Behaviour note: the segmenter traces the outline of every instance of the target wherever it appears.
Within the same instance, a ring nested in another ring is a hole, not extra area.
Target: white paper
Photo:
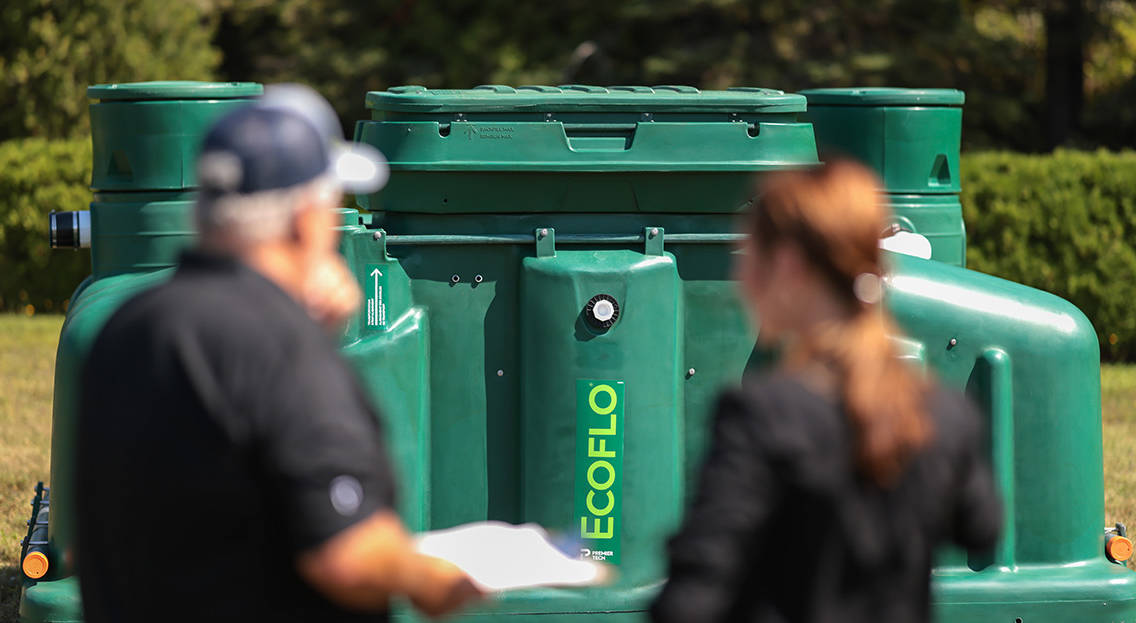
[[[477,586],[487,592],[542,586],[586,586],[604,583],[609,575],[605,566],[597,562],[573,559],[563,553],[549,542],[547,533],[539,526],[532,524],[517,526],[501,522],[478,522],[440,531],[422,533],[416,537],[416,546],[420,553],[449,561],[466,573]]]

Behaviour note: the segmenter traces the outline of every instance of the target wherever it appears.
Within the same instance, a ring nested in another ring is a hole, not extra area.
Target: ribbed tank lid
[[[965,92],[955,89],[918,89],[887,87],[850,87],[848,88],[826,88],[802,90],[800,93],[808,99],[809,105],[869,106],[963,106],[965,99]]]
[[[585,85],[527,86],[484,85],[471,89],[430,89],[414,85],[396,87],[380,92],[369,92],[366,97],[367,108],[375,110],[410,113],[545,112],[714,112],[803,112],[807,103],[804,97],[777,90],[751,87],[733,88],[726,90],[704,91],[691,86],[673,85],[649,86],[613,86],[605,87]]]
[[[263,94],[263,85],[252,82],[212,82],[190,81],[154,81],[146,82],[103,84],[90,86],[87,90],[88,98],[106,101],[159,100],[233,99],[254,97]]]

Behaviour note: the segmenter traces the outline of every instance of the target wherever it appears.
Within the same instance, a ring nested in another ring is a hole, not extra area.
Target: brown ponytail
[[[871,296],[882,270],[878,240],[888,221],[888,212],[880,197],[879,186],[873,173],[861,165],[842,160],[818,169],[774,174],[763,186],[752,211],[751,232],[760,250],[787,243],[798,245],[809,262],[826,277],[834,291],[846,301],[851,311],[847,320],[805,337],[803,356],[814,361],[827,361],[836,374],[843,405],[855,433],[857,466],[867,477],[881,485],[892,484],[906,466],[910,456],[926,444],[933,432],[925,406],[926,382],[898,358],[889,336],[898,333],[888,313]]]

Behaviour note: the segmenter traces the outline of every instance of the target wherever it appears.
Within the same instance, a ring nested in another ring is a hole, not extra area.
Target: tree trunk
[[[1046,42],[1046,130],[1045,135],[1047,148],[1052,149],[1065,144],[1079,125],[1083,99],[1084,79],[1083,38],[1085,30],[1085,15],[1083,0],[1050,0],[1044,14]]]

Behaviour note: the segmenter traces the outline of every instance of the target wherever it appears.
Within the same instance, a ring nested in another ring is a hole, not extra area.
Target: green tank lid
[[[484,85],[471,89],[431,89],[413,85],[394,87],[382,92],[369,92],[366,97],[367,109],[406,113],[489,112],[509,111],[514,112],[677,112],[681,113],[726,112],[796,113],[804,111],[807,103],[803,96],[772,89],[756,88],[734,88],[722,91],[703,91],[691,86],[671,85],[653,86],[616,86],[604,87],[584,85],[541,86],[535,85],[514,87],[502,85]]]
[[[246,82],[228,82],[161,81],[88,86],[87,95],[93,100],[89,106],[93,153],[92,188],[97,191],[178,191],[196,187],[195,160],[204,134],[215,120],[226,113],[249,103],[263,92],[262,84]]]
[[[261,95],[263,91],[262,84],[250,82],[212,82],[190,81],[152,81],[148,82],[103,84],[90,86],[87,90],[87,98],[105,101],[173,100],[226,99],[253,97]]]
[[[917,89],[890,87],[850,87],[848,88],[824,88],[803,90],[799,93],[807,98],[809,105],[869,106],[963,106],[965,99],[965,92],[954,89]]]
[[[961,192],[959,164],[964,92],[953,89],[912,89],[888,87],[807,89],[801,93],[808,99],[808,109],[800,118],[813,124],[817,144],[823,154],[841,154],[859,159],[879,174],[888,192],[907,194],[951,194]]]

